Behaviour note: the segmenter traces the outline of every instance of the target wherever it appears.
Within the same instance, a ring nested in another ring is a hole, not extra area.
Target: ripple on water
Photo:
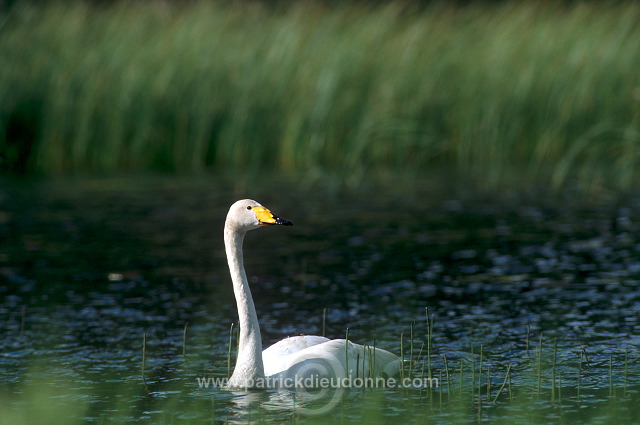
[[[492,370],[494,396],[510,365],[513,385],[522,388],[517,397],[527,403],[487,405],[481,420],[487,422],[503,408],[512,415],[556,421],[564,414],[549,403],[553,371],[562,382],[565,414],[607,406],[611,378],[616,391],[637,396],[640,336],[640,245],[634,235],[639,234],[640,202],[629,200],[627,207],[542,205],[496,201],[460,200],[433,201],[422,214],[380,197],[322,202],[335,220],[318,215],[314,206],[294,201],[294,190],[291,203],[283,199],[282,214],[289,208],[299,215],[289,232],[264,231],[262,239],[247,237],[247,262],[265,343],[290,335],[324,333],[333,338],[344,337],[347,327],[352,340],[399,352],[402,333],[404,357],[422,356],[414,370],[426,370],[427,307],[433,326],[429,360],[434,373],[451,373],[456,384],[462,366],[464,385],[471,389],[473,370]],[[210,196],[210,185],[177,189],[173,186],[151,190],[133,187],[96,191],[89,189],[22,192],[0,206],[10,212],[0,244],[0,329],[0,379],[15,397],[12,405],[26,409],[28,399],[42,397],[82,407],[84,420],[96,423],[105,418],[152,422],[160,417],[204,421],[214,416],[240,421],[255,412],[247,395],[197,388],[196,376],[226,376],[231,322],[237,321],[219,234],[201,231],[205,228],[221,228],[228,195]],[[436,422],[446,423],[466,414],[450,405],[438,410],[439,398],[387,389],[380,392],[350,392],[341,405],[347,421],[358,421],[367,416],[365,405],[388,419],[420,423],[427,408]],[[290,408],[271,393],[255,402],[274,407],[274,421],[291,423]],[[530,398],[540,369],[543,398]],[[579,378],[581,387],[580,403],[575,401]],[[235,337],[232,333],[231,354],[235,355]],[[171,198],[171,212],[164,203]]]

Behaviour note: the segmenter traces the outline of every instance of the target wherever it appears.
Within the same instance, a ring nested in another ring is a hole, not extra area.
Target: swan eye
[[[247,210],[251,210],[252,208],[252,206],[247,206]]]

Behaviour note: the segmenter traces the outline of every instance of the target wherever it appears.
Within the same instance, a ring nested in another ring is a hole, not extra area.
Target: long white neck
[[[242,387],[252,387],[258,385],[257,380],[265,378],[262,356],[262,344],[258,320],[243,264],[242,244],[246,233],[226,224],[224,234],[225,248],[235,295],[239,318],[239,346],[236,364],[233,374],[229,382],[229,386]]]

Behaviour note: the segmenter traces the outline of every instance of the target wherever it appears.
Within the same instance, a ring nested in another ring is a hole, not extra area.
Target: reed
[[[314,2],[298,2],[286,8],[252,7],[242,2],[210,2],[202,0],[183,4],[148,2],[120,2],[99,8],[82,3],[55,2],[39,7],[23,2],[0,20],[0,55],[9,66],[0,67],[0,148],[3,168],[32,173],[108,173],[137,170],[188,171],[223,169],[254,171],[268,168],[301,173],[310,178],[331,172],[355,182],[366,180],[372,171],[415,174],[443,165],[483,187],[504,185],[517,169],[517,185],[537,181],[559,187],[574,179],[586,186],[632,187],[638,180],[640,159],[635,150],[640,138],[640,88],[636,74],[640,56],[640,4],[591,2],[565,6],[530,1],[457,7],[435,6],[416,11],[399,3],[330,7]]]
[[[22,305],[21,308],[21,314],[20,331],[20,335],[23,336],[24,336],[26,324],[26,305]]]
[[[611,399],[615,399],[616,397],[614,382],[613,375],[613,354],[610,354],[609,357],[608,367],[609,371],[609,396]]]
[[[481,396],[482,376],[483,367],[484,355],[484,348],[482,344],[480,346],[480,356],[478,370],[478,399],[481,400]]]
[[[556,368],[557,354],[557,337],[554,341],[553,358],[551,372],[552,372],[551,381],[551,401],[553,404],[556,400],[556,384],[557,372]]]
[[[471,397],[471,401],[474,402],[475,400],[475,396],[476,374],[476,366],[474,353],[474,349],[472,346],[471,351],[471,392],[470,390]]]
[[[624,359],[624,363],[623,384],[623,397],[627,397],[627,393],[628,385],[627,387],[628,377],[628,348],[625,348]]]
[[[528,325],[527,328],[526,338],[525,349],[527,357],[529,358],[530,337],[530,325]]]
[[[481,343],[480,348],[480,356],[478,372],[478,381],[477,404],[477,416],[479,420],[481,417],[483,404],[482,399],[482,381],[483,359],[483,346]],[[476,392],[472,388],[472,393]]]
[[[375,337],[373,341],[372,357],[373,361],[371,362],[370,363],[370,371],[369,375],[370,377],[374,377],[374,372],[376,364],[376,349],[375,351],[376,346],[376,342]]]
[[[536,374],[537,378],[536,391],[536,396],[538,397],[540,396],[542,376],[542,332],[539,337],[539,343],[536,349],[537,353],[536,354]]]
[[[462,398],[463,390],[464,376],[463,361],[464,360],[460,359],[459,372],[459,396],[461,400]]]
[[[490,366],[487,366],[487,392],[486,397],[487,395],[487,400],[490,400],[491,392],[491,383],[492,385],[491,376],[491,370]]]
[[[427,338],[427,371],[428,375],[427,376],[430,380],[432,377],[432,372],[431,357],[432,347],[433,327],[433,323],[436,315],[429,316],[429,312],[428,307],[426,309],[425,307]]]
[[[422,366],[420,372],[421,376],[425,376],[425,372],[426,358],[424,357],[422,357],[422,355],[424,348],[424,343],[422,343],[419,354],[418,353],[418,358],[422,358]],[[420,392],[419,395],[421,399],[422,397],[422,388],[420,388]],[[428,396],[428,389],[426,392]]]
[[[450,401],[451,399],[451,395],[453,391],[451,383],[449,370],[447,357],[445,353],[443,356],[445,369],[445,373],[447,385],[447,390],[448,400]]]
[[[562,403],[562,374],[559,370],[558,375],[558,385],[557,389],[558,399],[558,403]]]
[[[577,388],[577,397],[579,401],[581,397],[581,388],[582,374],[583,366],[585,361],[586,361],[588,365],[588,359],[586,353],[586,349],[582,348],[580,352],[579,363],[578,367]]]
[[[400,334],[400,379],[404,380],[405,376],[405,369],[404,362],[405,364],[404,353],[404,334],[402,331]]]
[[[508,382],[510,382],[510,377],[511,365],[508,365],[506,371],[504,380],[493,400],[493,403],[496,403],[500,395],[504,389]]]
[[[349,329],[347,326],[345,333],[345,342],[346,340],[345,349],[345,364],[347,368],[348,369],[349,367],[349,351],[348,353],[349,345]],[[348,370],[346,372],[349,377],[351,376],[351,370]]]
[[[229,337],[229,341],[227,355],[227,378],[230,378],[232,370],[231,371],[232,363],[232,353],[234,329],[234,323],[232,322],[230,326]]]
[[[182,353],[183,361],[186,361],[186,338],[187,334],[188,322],[185,322],[185,325],[183,330],[182,349]]]
[[[440,410],[442,408],[443,398],[443,389],[441,384],[438,389],[439,401],[439,406]],[[441,368],[438,372],[438,376],[439,382],[443,382],[442,377],[442,371]]]
[[[146,385],[145,369],[146,363],[146,333],[143,333],[142,349],[141,370],[141,376],[143,381]]]

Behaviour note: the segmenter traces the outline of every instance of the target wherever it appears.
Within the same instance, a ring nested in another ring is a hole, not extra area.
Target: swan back
[[[264,365],[264,371],[266,376],[274,375],[283,371],[286,367],[291,358],[290,355],[297,353],[310,347],[316,345],[330,341],[328,338],[317,336],[295,336],[286,338],[277,342],[270,346],[262,352],[262,356]]]
[[[381,348],[356,344],[344,339],[330,340],[324,337],[314,336],[297,336],[282,340],[263,351],[264,373],[268,377],[293,378],[303,371],[314,372],[321,370],[331,376],[340,378],[348,376],[352,378],[377,377],[389,378],[399,375],[399,357]]]

